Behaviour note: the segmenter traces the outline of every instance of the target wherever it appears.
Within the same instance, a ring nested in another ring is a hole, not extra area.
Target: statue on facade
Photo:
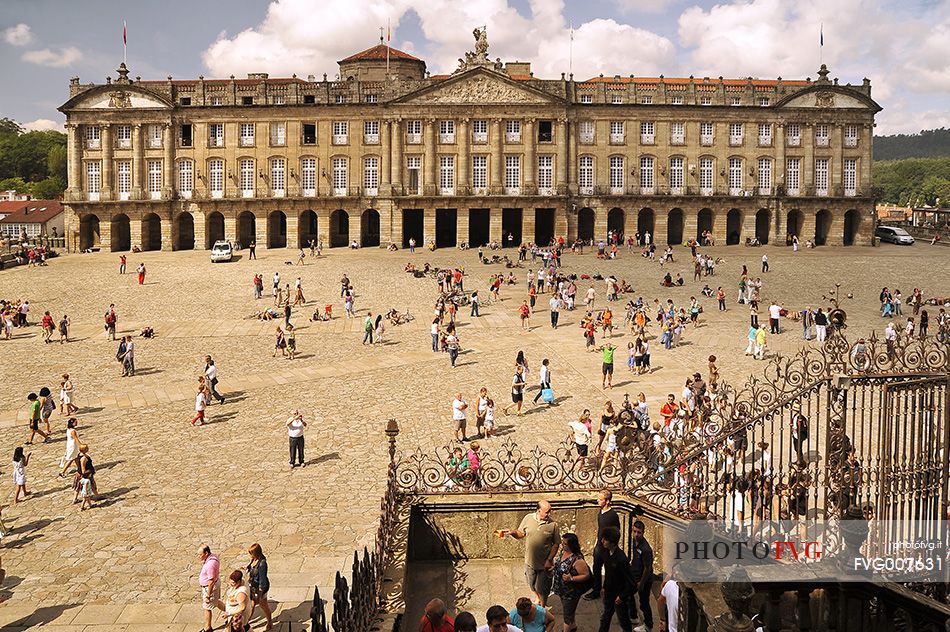
[[[498,64],[490,60],[487,53],[488,49],[487,28],[484,26],[473,30],[473,35],[475,39],[475,43],[474,50],[465,53],[463,58],[458,59],[459,65],[455,72],[461,72],[476,67],[483,67],[496,68]]]

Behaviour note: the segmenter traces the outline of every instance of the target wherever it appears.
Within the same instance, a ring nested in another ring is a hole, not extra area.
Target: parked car
[[[877,227],[875,234],[882,242],[888,242],[900,245],[911,245],[915,243],[915,239],[908,233],[903,228],[890,226],[882,226]]]
[[[231,261],[233,257],[233,250],[229,241],[219,240],[214,243],[211,252],[211,262]]]

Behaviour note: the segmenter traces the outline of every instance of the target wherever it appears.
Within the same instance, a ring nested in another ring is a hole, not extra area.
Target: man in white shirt
[[[762,272],[765,273],[769,271],[769,262],[767,254],[763,254],[762,259]]]
[[[477,628],[477,632],[523,632],[520,628],[510,624],[508,611],[502,605],[494,605],[488,609],[486,616],[487,624],[482,625]]]
[[[551,326],[555,329],[557,328],[559,316],[559,311],[562,305],[562,301],[558,294],[552,296],[549,302]]]
[[[769,307],[770,325],[770,333],[775,334],[780,333],[780,323],[779,321],[781,313],[781,308],[774,300]]]
[[[225,398],[215,389],[218,382],[217,373],[217,369],[211,356],[209,354],[206,358],[206,367],[205,371],[206,381],[210,389],[212,397],[219,401],[221,404],[225,404]]]
[[[465,435],[466,427],[466,414],[467,404],[464,400],[461,392],[457,392],[452,404],[453,412],[453,418],[455,429],[455,437],[457,441],[468,441]]]
[[[660,615],[660,631],[677,632],[678,628],[679,589],[672,572],[661,588],[660,595],[657,600],[657,605]]]
[[[298,466],[305,466],[304,451],[304,430],[307,426],[299,410],[295,409],[286,424],[288,430],[290,457],[290,465],[292,469]]]
[[[539,371],[539,390],[533,401],[535,405],[542,396],[545,389],[551,389],[551,373],[549,365],[549,359],[543,359],[541,367]]]
[[[568,423],[570,430],[571,439],[574,443],[578,453],[578,461],[582,461],[586,459],[588,453],[591,434],[586,425],[582,422],[578,420],[573,420]]]

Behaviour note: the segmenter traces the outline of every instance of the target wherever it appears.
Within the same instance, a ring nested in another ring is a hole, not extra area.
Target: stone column
[[[170,217],[162,217],[162,213],[158,214],[161,218],[160,223],[161,245],[161,251],[169,251],[173,250],[173,216],[174,211],[170,214]]]
[[[104,221],[100,221],[100,233],[99,246],[102,252],[106,252],[111,250],[111,222],[103,218]]]
[[[132,157],[131,172],[132,184],[130,194],[130,199],[137,200],[143,198],[143,177],[145,160],[144,155],[144,132],[142,124],[134,124],[132,134]]]
[[[397,223],[393,221],[393,216],[395,211],[395,207],[391,200],[380,201],[380,206],[379,210],[380,216],[380,241],[381,245],[388,245],[389,242],[394,242],[398,245],[401,243],[393,233]]]
[[[594,220],[594,239],[595,243],[600,240],[606,240],[607,227],[608,223],[608,215],[609,209],[607,206],[597,205],[592,207],[595,213]]]
[[[830,161],[829,176],[829,195],[836,195],[840,187],[841,191],[840,195],[843,195],[843,171],[844,149],[843,127],[840,125],[832,125],[830,132],[830,143],[833,150],[833,157]]]
[[[230,241],[232,245],[237,243],[237,221],[235,212],[227,209],[224,213],[224,239]]]
[[[142,222],[138,219],[131,219],[129,223],[130,225],[130,242],[133,246],[137,245],[141,248],[142,242]],[[100,228],[104,224],[100,223]]]
[[[682,207],[684,220],[684,227],[683,236],[684,240],[689,239],[698,239],[698,209],[694,208]]]
[[[163,146],[164,152],[163,168],[162,199],[172,199],[175,190],[174,173],[174,146],[175,140],[171,123],[164,125],[163,134]]]
[[[787,210],[782,201],[779,201],[773,211],[774,216],[772,220],[774,228],[773,234],[770,237],[770,244],[775,245],[787,245]]]
[[[489,240],[502,245],[502,208],[493,207],[489,209],[490,216],[489,231]]]
[[[196,203],[191,203],[189,210],[193,214],[194,222],[194,250],[203,250],[207,249],[206,238],[206,211]]]
[[[390,133],[391,122],[387,120],[381,123],[380,137],[382,158],[381,156],[380,192],[380,196],[388,196],[392,194],[391,181],[391,131]]]
[[[524,127],[522,137],[522,141],[524,148],[525,163],[523,171],[523,183],[525,195],[532,195],[536,194],[537,167],[536,148],[535,119],[529,118],[524,121]]]
[[[298,228],[299,212],[296,208],[293,208],[285,210],[286,220],[286,233],[287,237],[286,242],[286,247],[289,248],[298,249],[301,245],[299,242],[299,232]]]
[[[570,229],[570,221],[568,211],[568,206],[567,202],[565,202],[555,209],[555,239],[563,235],[568,242],[573,236]]]
[[[423,227],[423,244],[417,244],[417,247],[421,247],[426,245],[430,239],[434,242],[436,234],[436,210],[433,208],[425,208],[423,211],[424,222]]]
[[[437,173],[437,165],[438,159],[436,145],[436,134],[435,127],[436,123],[434,119],[426,119],[424,123],[424,174],[423,191],[424,195],[431,196],[436,195],[438,186]]]
[[[355,240],[358,244],[362,245],[362,233],[361,229],[362,223],[362,209],[357,208],[350,212],[349,213],[349,230],[348,232],[350,241]]]
[[[468,242],[469,238],[469,214],[471,212],[467,209],[459,208],[457,211],[457,233],[456,240],[457,244],[461,244],[463,242]]]
[[[857,179],[856,183],[859,193],[865,196],[870,196],[872,156],[871,146],[873,134],[873,128],[871,124],[865,124],[859,127],[860,133],[858,141],[858,146],[860,150],[860,157],[858,161],[858,170],[856,175]]]
[[[458,191],[460,195],[467,195],[469,183],[469,150],[470,144],[468,118],[462,118],[458,123],[458,127],[456,138],[458,153],[456,173],[456,182]],[[467,227],[466,230],[466,238],[459,241],[467,241]]]
[[[800,246],[804,247],[806,241],[812,241],[814,244],[816,233],[816,209],[814,205],[803,205],[798,208],[802,211],[803,217],[803,221],[801,233],[799,236]]]
[[[268,239],[268,221],[267,212],[259,213],[255,211],[255,236],[256,248],[260,250],[269,248]],[[246,244],[241,244],[246,247]]]
[[[662,209],[656,209],[654,217],[654,229],[652,233],[651,239],[658,249],[665,249],[668,238],[668,214],[666,210]]]
[[[785,125],[778,122],[773,139],[776,149],[776,155],[773,167],[773,185],[777,192],[780,186],[784,193],[786,169],[786,151]],[[775,205],[779,208],[773,212],[769,244],[785,245],[786,236],[786,229],[781,210],[782,205],[780,201]]]
[[[534,208],[524,208],[522,211],[522,243],[529,243],[535,241],[536,225],[536,218],[537,210]]]
[[[401,122],[398,118],[392,121],[390,130],[391,134],[392,157],[391,166],[391,182],[395,190],[395,195],[402,195],[403,151],[403,140]]]
[[[719,208],[713,209],[713,236],[718,247],[726,245],[728,208],[721,207]]]
[[[568,151],[567,128],[567,123],[565,119],[558,119],[557,123],[556,138],[557,155],[556,160],[556,177],[555,190],[560,194],[567,191],[568,178],[567,173],[567,169],[569,161]]]
[[[81,199],[83,187],[82,176],[82,144],[79,132],[79,126],[75,124],[71,123],[66,126],[67,130],[68,182],[68,199]]]
[[[570,195],[576,195],[578,188],[578,167],[577,162],[578,152],[576,123],[571,123],[568,129],[569,135],[567,151],[565,153],[567,161],[568,179],[568,187]]]
[[[843,246],[844,228],[844,217],[845,209],[836,205],[828,209],[831,213],[831,219],[827,236],[826,245],[831,246]]]
[[[491,176],[489,184],[489,192],[494,195],[500,195],[503,191],[504,156],[503,143],[503,135],[504,133],[501,119],[493,119],[490,137],[491,145],[490,164]]]
[[[114,165],[113,158],[114,152],[111,125],[102,125],[100,129],[102,150],[101,187],[100,200],[107,201],[113,199],[114,179]]]

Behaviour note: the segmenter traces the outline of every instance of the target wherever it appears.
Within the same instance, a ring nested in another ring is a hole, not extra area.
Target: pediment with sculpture
[[[454,76],[441,85],[433,86],[405,96],[397,102],[409,104],[428,105],[530,104],[551,104],[561,101],[556,97],[527,86],[522,86],[505,75],[493,71],[476,69]]]

